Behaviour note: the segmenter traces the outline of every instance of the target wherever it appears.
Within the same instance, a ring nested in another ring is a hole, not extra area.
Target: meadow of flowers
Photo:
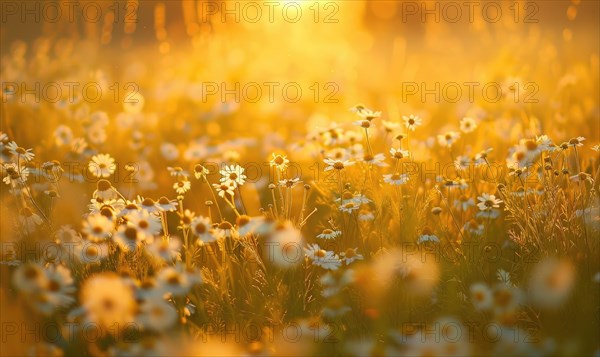
[[[600,355],[600,162],[598,22],[578,24],[577,13],[598,12],[598,3],[573,1],[551,2],[541,5],[538,23],[515,23],[514,15],[496,22],[480,20],[458,24],[446,21],[402,21],[400,1],[335,1],[302,3],[306,16],[299,21],[222,21],[213,7],[207,21],[189,20],[197,1],[179,3],[185,18],[182,40],[164,18],[171,8],[160,2],[142,3],[154,27],[125,28],[122,38],[112,38],[111,21],[97,22],[99,31],[47,28],[42,35],[2,44],[2,112],[0,138],[1,187],[0,348],[2,356],[220,356],[312,356],[510,356]],[[474,97],[430,92],[438,84],[478,82]],[[152,39],[136,45],[131,34],[147,31]],[[485,84],[494,83],[499,96],[480,91]],[[261,96],[241,90],[249,85],[263,87]],[[280,88],[292,84],[304,94],[294,96]],[[338,22],[319,21],[333,8]],[[276,89],[268,96],[266,81]],[[512,5],[500,3],[506,14]],[[422,93],[424,81],[431,94]]]

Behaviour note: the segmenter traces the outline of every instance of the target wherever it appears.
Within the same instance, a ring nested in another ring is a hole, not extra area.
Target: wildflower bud
[[[562,174],[566,175],[570,175],[569,174],[568,168],[567,170],[566,168],[562,170]]]
[[[348,191],[345,191],[342,196],[343,201],[344,200],[348,200],[353,198],[354,197],[352,193]]]
[[[405,135],[403,134],[399,134],[397,135],[396,135],[394,139],[398,141],[400,141],[404,139],[405,137]]]
[[[54,190],[50,190],[46,191],[46,193],[49,197],[54,198],[59,197],[58,192]]]
[[[437,215],[441,214],[442,210],[442,208],[438,207],[433,207],[431,211],[432,214]]]
[[[346,183],[345,185],[345,189],[350,190],[351,186],[350,183]]]
[[[309,189],[310,191],[311,186],[307,184],[305,184],[304,187],[304,189],[308,191]]]
[[[205,200],[205,205],[208,206],[212,206],[214,204],[211,200],[207,200],[206,202]]]
[[[545,157],[544,160],[544,162],[549,163],[551,163],[551,158],[549,157]]]
[[[229,230],[233,228],[233,226],[227,221],[222,221],[218,226],[219,229],[225,230]]]
[[[238,227],[242,227],[249,223],[251,219],[252,218],[246,215],[242,215],[237,218],[236,223]]]
[[[272,183],[268,185],[268,187],[270,190],[274,190],[276,187],[276,185]]]
[[[110,219],[114,218],[114,213],[113,209],[109,206],[105,206],[101,208],[100,213],[101,215],[106,217]]]
[[[545,165],[544,169],[547,171],[548,171],[552,170],[552,166],[550,165]]]
[[[97,183],[97,187],[98,191],[105,191],[109,190],[112,186],[112,185],[109,181],[104,179],[100,179]]]
[[[555,170],[554,173],[555,176],[559,176],[559,174],[560,174],[558,170]]]

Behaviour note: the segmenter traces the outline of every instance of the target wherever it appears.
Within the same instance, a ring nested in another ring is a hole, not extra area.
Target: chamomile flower
[[[88,169],[91,174],[98,178],[106,178],[110,176],[115,172],[116,168],[115,160],[108,154],[99,154],[94,156],[93,156],[91,160],[88,165]]]
[[[477,123],[474,118],[468,117],[464,117],[460,122],[460,130],[464,133],[470,133],[474,131],[477,127]]]
[[[478,208],[482,211],[492,210],[494,208],[500,208],[499,204],[503,202],[502,200],[496,198],[496,196],[492,194],[484,193],[482,195],[478,197],[478,199],[479,203],[477,204]]]
[[[189,172],[178,166],[172,167],[168,166],[167,169],[171,176],[176,178],[179,180],[184,180],[188,178],[189,176]]]
[[[398,160],[411,157],[410,156],[410,153],[406,150],[391,148],[390,151],[391,157]]]
[[[107,258],[109,253],[109,248],[108,244],[104,243],[97,243],[85,241],[82,241],[75,244],[74,249],[75,257],[81,262],[85,264],[99,264],[103,260]]]
[[[568,143],[569,146],[574,147],[579,147],[583,146],[583,142],[587,139],[585,137],[579,136],[578,137],[570,139]]]
[[[177,194],[182,195],[189,191],[191,188],[191,182],[186,179],[182,179],[184,180],[179,180],[175,183],[173,184],[173,188],[176,192]]]
[[[313,244],[305,248],[305,254],[312,260],[312,264],[323,268],[329,270],[337,270],[341,265],[341,261],[338,255],[332,251],[328,251],[321,249],[317,244]]]
[[[357,260],[362,260],[364,259],[362,255],[356,252],[358,248],[348,248],[348,249],[340,254],[341,258],[342,261],[347,265],[348,265]]]
[[[156,239],[150,244],[146,246],[146,250],[154,257],[168,263],[172,263],[181,259],[181,255],[180,250],[182,245],[180,240],[172,237],[168,240],[162,239]]]
[[[19,168],[18,164],[13,163],[9,163],[2,166],[2,172],[4,176],[3,178],[3,182],[8,185],[15,187],[20,184],[24,184],[26,182],[30,172],[29,168],[23,166]]]
[[[368,164],[380,167],[386,167],[390,165],[385,162],[385,157],[383,153],[379,153],[374,155],[367,154],[363,156],[363,161]]]
[[[233,182],[235,184],[234,187],[241,186],[244,184],[247,177],[244,173],[245,169],[239,165],[235,164],[236,165],[227,165],[219,172],[222,176],[220,180],[221,183]]]
[[[321,233],[317,235],[317,238],[326,239],[334,239],[341,235],[342,232],[338,230],[326,229],[324,229]]]
[[[390,133],[394,131],[401,126],[400,125],[400,124],[396,122],[390,121],[382,120],[382,124],[384,128],[387,133]]]
[[[178,314],[174,307],[169,303],[163,299],[159,298],[145,300],[140,306],[137,320],[142,327],[149,330],[158,332],[165,331],[171,327],[177,320]]]
[[[234,194],[235,185],[234,181],[227,181],[229,182],[224,182],[220,184],[212,184],[212,185],[216,190],[218,195],[223,198],[228,199],[224,196],[229,195],[227,196],[233,198]]]
[[[489,153],[493,151],[493,148],[490,148],[486,149],[477,153],[474,157],[474,163],[476,166],[481,165],[485,163],[488,157]]]
[[[6,146],[9,152],[13,155],[18,157],[18,158],[28,162],[32,160],[33,160],[34,156],[35,156],[32,151],[32,149],[25,149],[17,145],[15,141],[10,141]]]
[[[327,158],[323,160],[328,166],[325,167],[324,171],[337,170],[341,170],[354,164],[354,162],[347,160],[331,159]]]
[[[449,131],[449,132],[437,136],[438,144],[443,147],[451,147],[460,137],[460,133],[459,133],[455,131]]]
[[[200,164],[198,164],[194,166],[194,175],[196,179],[205,178],[210,172],[206,167]]]
[[[477,310],[488,310],[492,308],[493,302],[493,295],[491,290],[486,284],[480,283],[476,283],[471,285],[470,289],[471,297],[471,301],[474,306]]]
[[[138,234],[143,236],[142,240],[152,241],[155,235],[161,232],[161,223],[157,216],[151,214],[144,210],[143,210],[133,212],[125,217],[128,221],[128,225],[137,229]]]
[[[370,121],[381,116],[381,111],[374,111],[361,105],[357,105],[350,109],[350,110],[355,113],[359,116],[366,119]]]
[[[424,227],[420,235],[417,240],[417,244],[422,245],[420,244],[429,243],[440,243],[440,241],[438,237],[433,233],[432,229],[428,227]]]
[[[69,127],[65,125],[59,125],[55,130],[53,134],[55,139],[55,142],[57,146],[62,147],[60,146],[70,145],[73,139],[73,133],[70,127]]]
[[[342,204],[339,208],[340,211],[342,212],[351,214],[357,211],[360,207],[360,205],[354,201],[349,201],[347,202]]]
[[[462,194],[459,198],[454,201],[454,206],[459,209],[463,211],[467,211],[470,207],[474,207],[475,206],[475,202],[473,198],[470,198]]]
[[[385,182],[391,185],[401,185],[405,184],[409,181],[409,177],[408,174],[401,174],[396,173],[392,174],[389,174],[383,175],[384,182]]]
[[[118,194],[110,182],[104,179],[99,179],[96,185],[97,187],[91,196],[95,199],[100,199],[104,201],[108,201],[113,200],[118,198]]]
[[[298,184],[302,182],[296,177],[297,178],[289,179],[284,179],[279,181],[279,185],[282,187],[291,188],[295,187]]]
[[[172,201],[167,198],[163,196],[157,201],[156,205],[160,210],[168,212],[176,211],[177,210],[178,202],[174,200]]]
[[[157,284],[164,293],[169,293],[175,296],[185,296],[193,286],[202,282],[202,280],[199,272],[192,270],[188,270],[185,265],[178,263],[174,266],[167,266],[160,271],[157,276]]]
[[[534,267],[529,283],[529,293],[531,301],[538,307],[549,309],[556,309],[563,305],[569,297],[575,285],[576,270],[573,264],[566,260],[560,260],[553,258],[546,258]]]
[[[100,242],[108,239],[111,235],[114,229],[114,223],[110,219],[103,215],[97,214],[90,214],[87,218],[83,223],[82,232],[85,235],[86,239],[92,242]]]
[[[179,152],[177,148],[174,144],[169,142],[165,142],[160,145],[160,152],[162,156],[162,157],[169,161],[173,161],[177,159],[179,156]]]
[[[161,210],[157,204],[153,199],[148,197],[144,198],[138,196],[136,200],[136,201],[141,209],[145,210],[150,213],[159,213]]]
[[[114,236],[113,235],[113,240],[125,251],[135,251],[138,247],[142,245],[145,235],[139,232],[135,227],[127,225],[121,225],[118,229]]]
[[[283,155],[272,153],[272,158],[269,163],[271,167],[275,167],[281,171],[284,171],[287,167],[289,163],[289,161],[285,155]]]
[[[38,226],[42,224],[43,221],[41,217],[35,213],[28,207],[23,207],[20,211],[19,219],[21,223],[27,232],[31,232],[35,230]]]
[[[80,299],[84,311],[86,315],[86,320],[99,326],[106,331],[115,331],[110,327],[119,326],[125,326],[134,321],[134,316],[137,306],[134,296],[134,292],[131,286],[114,273],[100,273],[92,276],[85,280],[81,288]]]
[[[217,237],[211,223],[209,217],[198,216],[193,218],[190,224],[190,228],[192,233],[199,239],[199,243],[210,243],[216,241]]]
[[[419,117],[412,114],[408,116],[403,116],[402,119],[404,120],[404,124],[407,130],[414,131],[418,127],[422,125],[422,119]]]

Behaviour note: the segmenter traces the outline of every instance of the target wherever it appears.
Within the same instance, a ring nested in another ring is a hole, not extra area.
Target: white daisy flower
[[[217,190],[217,194],[221,197],[225,199],[226,199],[225,195],[229,195],[228,196],[233,198],[234,194],[235,184],[233,181],[228,181],[230,182],[226,182],[219,184],[212,184],[213,187]]]
[[[193,218],[190,224],[190,228],[192,232],[195,236],[199,238],[199,242],[206,243],[210,243],[216,241],[217,237],[213,228],[210,219],[207,217],[199,216],[194,218]]]
[[[410,114],[412,115],[407,116],[403,116],[402,119],[404,120],[404,124],[407,129],[414,132],[417,127],[422,125],[422,120],[420,117]]]
[[[341,235],[342,232],[338,230],[326,229],[324,229],[321,233],[317,235],[317,238],[326,239],[334,239]]]
[[[407,158],[411,155],[410,154],[407,150],[392,148],[390,150],[391,157],[398,160],[405,158]]]
[[[478,199],[479,203],[477,205],[481,211],[485,211],[490,210],[494,208],[499,208],[499,204],[503,202],[502,200],[496,198],[496,196],[491,194],[485,193],[478,197]]]
[[[272,154],[272,158],[269,163],[271,167],[275,167],[282,171],[286,169],[289,163],[289,161],[285,155],[281,155],[273,153]]]
[[[150,244],[146,246],[146,250],[154,257],[168,263],[181,260],[181,255],[180,250],[182,245],[180,240],[174,237],[170,237],[169,239],[156,239]]]
[[[69,127],[65,125],[60,125],[55,129],[54,134],[55,141],[57,146],[62,147],[60,146],[70,145],[73,139],[73,133],[70,127]]]
[[[90,214],[87,218],[83,223],[82,232],[86,237],[86,239],[92,242],[100,242],[108,239],[111,235],[114,229],[114,223],[110,219],[103,215],[97,214]]]
[[[390,165],[385,162],[385,157],[383,153],[379,153],[374,155],[367,154],[363,156],[363,161],[368,164],[380,167],[386,167]]]
[[[351,166],[355,163],[354,162],[347,160],[331,159],[327,158],[323,161],[329,166],[325,167],[324,171],[329,171],[334,169],[337,170],[341,170],[345,168],[346,167]]]
[[[174,200],[172,201],[167,198],[163,196],[157,201],[156,205],[159,209],[163,211],[169,212],[172,211],[176,211],[178,204],[178,202]]]
[[[477,310],[488,310],[492,308],[493,302],[493,297],[491,289],[487,285],[483,283],[476,283],[471,285],[470,289],[471,295],[471,301]]]
[[[364,259],[362,255],[357,253],[357,248],[348,248],[346,251],[341,253],[340,256],[342,257],[341,260],[347,265],[348,265],[357,260],[362,260]]]
[[[135,251],[138,247],[142,245],[143,240],[145,236],[139,232],[136,228],[128,225],[123,225],[118,228],[117,233],[113,236],[113,240],[125,251]]]
[[[173,184],[173,188],[176,192],[177,194],[182,195],[189,191],[191,188],[191,182],[187,180],[178,180],[177,182]]]
[[[586,139],[585,137],[579,136],[580,137],[573,138],[569,140],[568,145],[574,147],[579,147],[583,146],[583,141],[587,140]]]
[[[99,154],[94,156],[93,156],[91,160],[88,165],[88,169],[95,177],[100,178],[107,178],[115,172],[116,168],[115,160],[111,156],[107,154]]]
[[[160,150],[161,154],[165,159],[169,161],[173,161],[177,159],[179,156],[179,152],[176,146],[172,143],[168,142],[165,142],[160,145]]]
[[[437,137],[439,145],[443,147],[451,147],[460,137],[460,133],[453,131],[451,131],[444,134],[438,135]]]
[[[234,182],[236,186],[242,186],[245,182],[247,176],[244,173],[245,169],[240,166],[236,164],[234,165],[226,165],[219,173],[223,176],[220,180],[221,183],[230,182]]]
[[[9,163],[2,166],[2,172],[4,176],[2,181],[6,184],[15,187],[19,184],[24,184],[27,180],[30,173],[29,169],[23,166],[19,168],[17,164],[13,163]]]
[[[141,326],[142,326],[146,329],[158,332],[167,331],[177,321],[178,315],[174,307],[169,303],[163,299],[159,298],[145,300],[140,306],[137,320]]]
[[[464,117],[460,122],[460,130],[465,133],[470,133],[474,131],[477,127],[477,123],[474,118],[468,117]]]
[[[384,182],[385,182],[392,185],[401,185],[405,184],[409,181],[409,177],[408,174],[401,174],[395,173],[393,174],[389,174],[383,175]]]
[[[137,232],[141,235],[143,240],[150,241],[154,239],[155,235],[159,234],[161,230],[161,223],[157,216],[151,214],[144,210],[135,211],[125,216],[128,222],[127,224],[132,227],[136,228]]]
[[[17,145],[15,141],[10,141],[6,146],[10,153],[28,162],[32,160],[33,159],[35,155],[32,153],[32,149],[25,149]]]

